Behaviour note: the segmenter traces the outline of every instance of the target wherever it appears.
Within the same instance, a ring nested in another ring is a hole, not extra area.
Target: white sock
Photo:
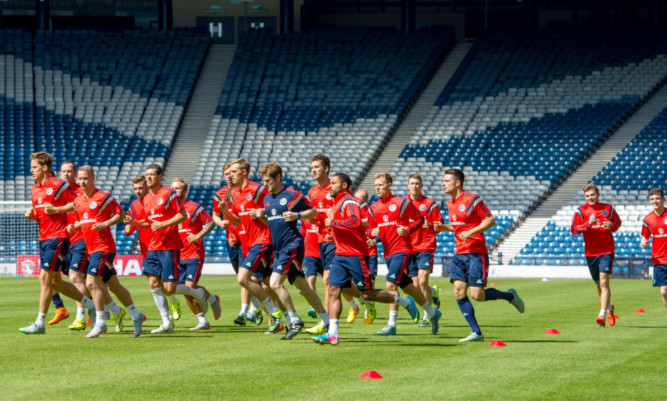
[[[395,295],[395,298],[394,303],[407,308],[410,304],[410,301],[406,298]]]
[[[77,307],[77,310],[76,319],[85,320],[85,308],[81,308]]]
[[[265,306],[266,307],[269,314],[274,315],[276,312],[277,314],[277,308],[271,299],[267,295],[267,298],[262,302]]]
[[[113,300],[108,306],[111,311],[114,315],[118,315],[120,312],[121,309]]]
[[[94,310],[95,308],[93,301],[91,299],[84,295],[82,298],[81,302],[85,307],[87,309],[92,310],[90,309]]]
[[[284,313],[283,316],[285,319],[286,324],[288,327],[291,326],[292,320],[289,314],[290,313]]]
[[[95,326],[100,328],[104,326],[105,324],[105,311],[96,311],[96,319]]]
[[[430,318],[436,315],[436,311],[435,309],[427,300],[425,304],[421,305],[425,312],[428,316]]]
[[[204,289],[199,288],[195,289],[191,287],[187,286],[183,284],[178,284],[176,288],[175,294],[179,294],[192,296],[198,300],[202,300],[204,298],[205,294],[203,290]]]
[[[358,308],[358,307],[355,301],[354,300],[353,298],[349,303],[351,308],[355,310],[359,309]]]
[[[302,320],[298,315],[296,311],[292,312],[288,312],[288,316],[289,316],[292,323],[295,323],[302,322]]]
[[[330,320],[328,312],[325,311],[325,312],[319,314],[319,315],[321,319],[323,324],[326,325],[330,324]]]
[[[600,312],[600,316],[599,314],[600,317],[605,317],[606,315],[606,309],[602,309]]]
[[[208,323],[208,322],[204,314],[202,313],[200,313],[196,315],[196,316],[199,321],[199,323],[205,324]]]
[[[390,311],[390,314],[387,326],[396,327],[396,321],[398,313],[398,311]]]
[[[242,304],[241,310],[239,314],[240,315],[246,316],[247,314],[249,305],[247,304]]]
[[[41,327],[45,326],[45,322],[46,314],[42,313],[38,313],[38,316],[36,321],[35,322],[36,325]]]
[[[167,299],[162,290],[162,288],[157,288],[151,290],[154,300],[158,309],[163,320],[163,326],[170,326],[171,324],[170,319],[170,315],[169,311],[167,307]]]
[[[328,331],[329,336],[333,336],[338,337],[339,320],[337,319],[330,319],[329,333]]]
[[[259,300],[255,297],[253,296],[251,299],[251,303],[254,307],[256,309],[260,309],[261,307]]]
[[[139,310],[136,308],[135,304],[131,304],[131,305],[127,307],[127,309],[131,315],[132,319],[137,319],[139,318],[141,314]]]

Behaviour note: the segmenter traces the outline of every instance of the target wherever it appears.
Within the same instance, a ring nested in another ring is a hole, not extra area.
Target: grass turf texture
[[[594,322],[600,304],[591,280],[555,280],[551,281],[495,279],[501,291],[514,286],[526,303],[526,313],[520,314],[506,301],[475,303],[476,315],[486,338],[484,343],[457,343],[470,332],[454,300],[451,284],[444,278],[432,280],[440,286],[443,316],[439,335],[431,336],[429,328],[417,328],[403,308],[399,313],[398,336],[382,337],[373,334],[385,325],[389,311],[387,305],[378,306],[378,318],[373,325],[363,325],[363,310],[353,325],[345,322],[348,307],[344,302],[340,328],[341,343],[337,347],[316,345],[305,332],[290,341],[280,341],[281,335],[263,335],[268,323],[239,327],[231,323],[239,311],[239,288],[232,277],[203,277],[202,284],[221,297],[222,317],[216,322],[209,310],[210,331],[190,332],[196,321],[181,297],[183,312],[173,335],[150,335],[161,322],[144,278],[121,278],[121,282],[132,292],[136,304],[148,317],[141,338],[132,339],[129,315],[124,333],[109,332],[97,339],[85,339],[85,333],[67,330],[76,309],[72,300],[64,299],[71,317],[47,329],[46,335],[23,335],[17,330],[36,318],[39,287],[37,278],[0,278],[0,336],[0,369],[4,381],[0,399],[26,400],[93,399],[143,400],[198,399],[311,399],[315,400],[394,399],[591,399],[664,399],[663,383],[667,342],[667,314],[656,288],[647,280],[612,280],[612,298],[620,318],[615,327],[600,328]],[[307,328],[317,323],[306,316],[306,301],[290,286],[290,291]],[[363,380],[358,377],[367,370],[376,370],[385,378],[381,380]],[[508,347],[488,347],[493,340],[503,340]],[[551,327],[560,330],[560,335],[543,334]],[[645,314],[633,313],[636,308],[644,308]],[[51,306],[46,320],[54,314]]]

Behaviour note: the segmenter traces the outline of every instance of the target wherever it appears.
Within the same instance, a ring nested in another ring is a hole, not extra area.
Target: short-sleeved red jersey
[[[305,251],[304,256],[309,257],[315,257],[319,258],[320,256],[319,244],[318,240],[319,234],[319,230],[317,224],[312,221],[308,219],[303,219],[301,223],[300,233],[304,238]]]
[[[331,232],[330,228],[326,227],[324,223],[327,217],[327,211],[336,203],[329,193],[330,187],[329,181],[323,188],[318,185],[313,186],[308,192],[308,197],[312,205],[317,211],[317,221],[319,233],[318,238],[318,243],[326,243],[325,236]]]
[[[465,241],[460,240],[458,236],[461,232],[467,231],[479,225],[487,216],[492,214],[479,195],[473,193],[468,191],[463,191],[461,195],[455,199],[450,199],[447,204],[449,215],[449,224],[453,226],[455,238],[455,254],[466,254],[475,253],[488,254],[483,232],[474,234]]]
[[[247,248],[251,247],[257,244],[271,244],[271,237],[268,225],[260,219],[252,219],[249,215],[249,210],[254,209],[264,209],[264,197],[269,193],[264,186],[249,180],[244,188],[234,187],[231,192],[231,196],[233,200],[233,210],[230,206],[231,210],[240,217],[242,224],[246,231],[247,235]]]
[[[657,215],[656,211],[652,211],[644,218],[641,236],[647,238],[653,235],[652,246],[653,265],[662,265],[667,264],[667,209],[665,209],[661,215]]]
[[[89,197],[84,194],[75,198],[73,203],[78,216],[78,221],[80,222],[87,253],[92,254],[98,252],[105,252],[116,253],[116,248],[113,236],[109,227],[99,231],[94,230],[92,226],[97,223],[102,223],[108,220],[114,215],[122,214],[122,209],[115,199],[109,193],[96,189]]]
[[[370,208],[368,204],[359,199],[362,219],[366,219],[367,223],[366,228],[366,240],[375,239],[371,235],[372,230],[375,226],[373,219],[371,215]],[[377,255],[377,245],[367,247],[370,256]]]
[[[613,206],[608,204],[598,203],[591,205],[587,203],[578,208],[573,217],[571,228],[571,233],[575,235],[583,233],[585,248],[585,256],[589,257],[598,256],[606,254],[613,254],[615,250],[614,238],[612,232],[616,232],[621,227],[621,221]],[[603,223],[607,220],[611,222],[611,230],[608,230],[603,227]],[[591,225],[589,221],[591,215],[595,215],[596,221]]]
[[[429,228],[424,228],[423,225],[419,226],[411,237],[412,246],[415,253],[428,251],[432,252],[436,251],[437,247],[436,234],[434,228],[434,222],[439,222],[443,223],[443,218],[441,214],[440,209],[437,204],[433,199],[426,197],[422,194],[418,199],[414,200],[409,196],[410,201],[429,224]]]
[[[375,202],[370,208],[372,217],[376,225],[379,229],[379,236],[382,241],[385,259],[397,253],[413,253],[412,245],[410,237],[423,223],[423,218],[419,212],[407,198],[403,198],[389,194]],[[402,236],[398,234],[397,229],[398,224],[408,229],[408,233]]]
[[[70,247],[75,244],[83,240],[83,233],[80,229],[69,233],[70,243]],[[67,218],[68,224],[74,224],[78,218],[77,213],[78,212],[75,211],[67,213]],[[83,194],[83,189],[75,183],[70,183],[70,189],[74,192],[76,196]]]
[[[69,238],[66,228],[68,224],[67,213],[58,213],[50,215],[46,214],[44,210],[44,204],[49,203],[57,207],[64,206],[73,201],[75,194],[69,187],[68,183],[58,178],[50,177],[42,184],[37,183],[31,187],[31,198],[35,216],[39,226],[39,240],[42,241],[57,238]]]
[[[165,186],[161,186],[154,195],[150,190],[143,198],[144,209],[147,215],[148,223],[168,221],[182,210],[183,206],[177,194],[169,188]],[[150,251],[179,249],[184,246],[180,238],[177,225],[173,225],[153,232],[151,238],[148,249]]]
[[[336,247],[335,254],[343,256],[369,256],[366,240],[366,227],[363,226],[359,201],[347,192],[339,192],[335,199],[335,203],[328,213],[331,215],[331,225],[333,237]]]
[[[127,213],[129,215],[136,221],[147,221],[147,217],[144,208],[143,201],[138,199],[131,203]],[[144,259],[147,257],[148,247],[150,243],[152,235],[152,229],[138,229],[138,239],[139,241],[141,254]],[[137,229],[133,226],[130,225],[130,228],[126,235],[131,235]]]
[[[204,242],[202,238],[193,243],[188,243],[187,238],[189,234],[197,234],[202,230],[203,226],[212,221],[211,217],[200,204],[189,200],[184,203],[184,207],[188,216],[188,219],[178,225],[178,231],[184,245],[180,253],[180,261],[191,259],[205,259],[205,254]]]
[[[232,239],[236,242],[241,242],[243,256],[247,255],[248,249],[246,230],[242,225],[234,226],[230,221],[226,230],[227,234],[226,236],[227,240]],[[228,190],[229,190],[229,186],[225,186],[214,193],[213,214],[218,214],[222,219],[226,219],[223,213],[220,211],[219,206],[220,202],[224,200]],[[227,208],[230,213],[234,213],[234,209],[231,206]]]

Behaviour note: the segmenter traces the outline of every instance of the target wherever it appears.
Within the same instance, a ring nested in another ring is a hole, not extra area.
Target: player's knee
[[[485,293],[483,292],[479,293],[471,293],[471,297],[476,301],[483,302],[485,301]]]

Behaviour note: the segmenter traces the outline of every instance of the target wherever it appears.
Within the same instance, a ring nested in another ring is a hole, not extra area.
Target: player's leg
[[[328,332],[323,334],[312,337],[314,341],[320,344],[326,344],[337,345],[339,341],[338,332],[341,309],[341,289],[349,284],[349,275],[346,265],[345,257],[336,256],[329,271],[328,276],[329,280],[326,309],[330,316]]]
[[[203,268],[203,259],[196,258],[180,261],[179,264],[179,281],[176,283],[175,294],[186,295],[196,299],[199,305],[200,312],[206,313],[208,309],[208,305],[204,289],[192,284],[198,282]]]
[[[459,255],[455,254],[449,266],[450,274],[450,280],[453,284],[454,293],[457,303],[462,314],[472,331],[469,336],[460,340],[460,342],[477,341],[484,341],[483,335],[475,317],[475,312],[472,304],[467,295],[469,286],[468,281],[468,268],[470,256],[466,254]]]
[[[305,256],[303,263],[303,268],[307,283],[313,292],[317,292],[316,288],[317,276],[318,272],[322,273],[322,267],[321,258],[317,257],[311,257]],[[307,311],[307,315],[312,318],[317,318],[317,313],[312,307]]]
[[[105,319],[105,295],[103,290],[102,277],[104,270],[106,259],[106,252],[96,252],[90,255],[90,261],[87,272],[86,283],[86,287],[90,292],[95,306],[96,314],[95,323],[86,337],[91,338],[96,337],[103,333],[106,333],[107,329]]]
[[[66,308],[58,292],[54,292],[52,297],[52,301],[54,308],[54,315],[52,319],[48,322],[48,325],[56,324],[61,321],[69,317],[69,312]],[[70,250],[65,257],[64,261],[61,264],[61,271],[62,275],[69,276],[69,262],[71,250]]]
[[[170,316],[167,299],[163,291],[162,272],[162,266],[160,260],[160,251],[148,251],[147,257],[144,259],[142,267],[142,274],[146,276],[148,280],[148,284],[155,303],[162,319],[162,325],[157,329],[159,333],[168,332],[170,328],[173,332],[173,326],[170,320]]]
[[[196,326],[189,328],[193,331],[204,330],[210,330],[210,324],[205,316],[205,312],[202,311],[199,301],[195,298],[189,295],[185,295],[185,299],[190,309],[198,320],[198,324]],[[196,283],[192,281],[186,280],[184,285],[190,288],[197,288],[203,291],[203,287],[198,287]],[[205,300],[204,302],[206,305],[207,303]]]
[[[660,291],[664,306],[667,308],[667,285],[665,285],[660,287]]]

